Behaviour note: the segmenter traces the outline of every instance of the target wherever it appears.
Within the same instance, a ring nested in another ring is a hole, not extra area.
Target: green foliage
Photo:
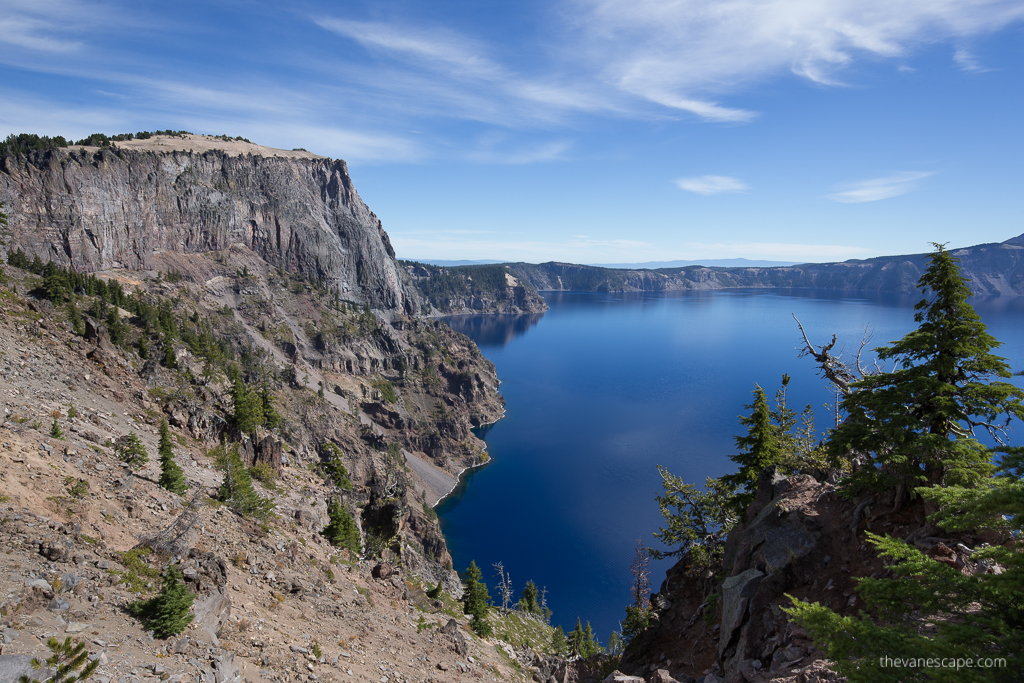
[[[145,629],[153,631],[155,636],[162,639],[181,633],[193,621],[193,615],[189,614],[194,596],[183,583],[181,570],[176,565],[170,565],[166,570],[160,592],[151,599],[132,602],[128,608],[129,613],[142,621]]]
[[[833,432],[829,451],[839,459],[853,451],[866,457],[868,463],[854,474],[849,487],[885,490],[901,486],[908,490],[920,485],[975,485],[991,474],[991,452],[974,438],[975,429],[982,428],[995,435],[1015,417],[1024,418],[1023,391],[1006,381],[1012,374],[1006,360],[991,353],[999,346],[968,301],[970,291],[954,257],[939,244],[918,284],[929,296],[915,305],[917,328],[896,342],[876,350],[880,359],[896,361],[894,371],[869,376],[853,385],[854,390],[841,404],[850,417]]]
[[[342,452],[340,448],[332,442],[328,441],[321,444],[321,450],[328,455],[328,459],[320,463],[319,467],[325,476],[330,479],[334,486],[347,491],[351,491],[353,487],[350,478],[349,474],[342,460]]]
[[[114,449],[119,458],[128,464],[133,469],[138,469],[147,463],[149,459],[145,446],[139,437],[135,432],[130,432],[129,434],[118,439],[117,444]]]
[[[242,517],[261,519],[265,519],[271,515],[275,505],[274,501],[260,497],[252,486],[251,478],[240,457],[237,444],[229,448],[222,444],[211,451],[217,467],[224,472],[224,479],[217,493],[217,498]]]
[[[164,343],[164,365],[169,369],[177,369],[179,367],[173,343],[169,338],[165,338]]]
[[[262,484],[268,490],[273,491],[277,491],[276,479],[277,481],[277,474],[274,469],[269,463],[261,462],[249,468],[249,472],[251,477]]]
[[[128,585],[130,592],[148,592],[152,580],[160,576],[160,572],[147,564],[144,558],[153,553],[148,547],[139,547],[131,550],[119,553],[120,563],[125,567],[125,571],[107,570],[119,577],[119,581]]]
[[[68,406],[67,415],[68,419],[77,418],[78,414],[77,410],[73,404]]]
[[[857,616],[841,617],[823,605],[795,602],[789,610],[851,681],[1017,681],[1024,666],[1024,592],[1024,551],[1020,544],[979,548],[969,557],[979,570],[969,575],[925,555],[901,540],[869,534],[869,539],[893,564],[894,579],[860,579],[857,589],[871,611]],[[1019,538],[1024,526],[1024,449],[1006,449],[998,474],[980,487],[932,487],[920,490],[921,494],[941,507],[930,519],[950,532],[989,529],[1009,532]],[[880,656],[894,658],[955,659],[1006,658],[1002,667],[948,669],[935,667],[893,668],[880,666]]]
[[[0,157],[22,155],[26,155],[32,152],[52,150],[69,146],[69,142],[61,136],[50,137],[33,134],[22,133],[16,135],[11,133],[0,145]]]
[[[568,654],[586,659],[602,651],[602,649],[596,640],[588,620],[585,629],[582,625],[581,621],[578,617],[575,628],[566,636]]]
[[[783,459],[783,452],[780,437],[781,428],[773,420],[772,412],[762,388],[756,385],[753,403],[743,406],[750,411],[750,416],[740,416],[740,422],[748,428],[747,435],[734,437],[740,452],[729,457],[740,467],[737,472],[722,477],[723,484],[737,488],[735,510],[742,511],[752,501],[759,473],[765,468],[779,464]],[[782,416],[785,421],[790,416],[786,414]],[[788,384],[788,377],[784,377],[784,382]]]
[[[50,437],[57,439],[64,439],[64,434],[60,426],[56,417],[54,417],[51,424],[50,431]]]
[[[78,499],[82,499],[88,495],[90,486],[88,481],[83,479],[71,477],[67,477],[65,480],[65,485],[69,495],[73,498]]]
[[[274,398],[269,386],[265,384],[261,388],[260,398],[264,422],[265,426],[269,429],[278,429],[283,421],[274,404]]]
[[[623,647],[622,638],[618,632],[613,631],[610,635],[608,640],[607,653],[613,657],[616,657],[621,654]]]
[[[443,589],[443,584],[441,580],[439,580],[436,586],[426,591],[426,595],[431,599],[440,599]]]
[[[338,498],[333,498],[328,504],[329,523],[320,533],[334,546],[348,549],[353,556],[357,556],[360,551],[360,545],[359,532],[351,515]]]
[[[255,391],[248,389],[243,382],[240,376],[236,376],[232,394],[235,422],[241,432],[248,434],[255,434],[256,427],[264,424],[263,403],[261,395]]]
[[[623,642],[628,646],[634,639],[648,628],[650,621],[651,611],[650,607],[642,608],[635,605],[628,605],[626,608],[626,617],[621,624]]]
[[[535,583],[531,580],[526,583],[521,596],[517,604],[518,610],[540,615],[542,611],[539,602],[540,593]]]
[[[559,625],[553,630],[551,637],[551,650],[554,655],[566,655],[568,648],[568,643],[563,629],[561,625]]]
[[[51,636],[46,643],[52,654],[44,663],[55,670],[54,676],[48,679],[46,683],[80,683],[90,678],[98,667],[100,662],[98,658],[91,660],[83,642],[73,641],[70,636],[62,642]],[[31,683],[32,677],[23,674],[19,679],[19,683]],[[31,662],[33,668],[40,668],[43,664],[33,658]]]
[[[372,386],[381,392],[382,398],[388,403],[395,404],[398,400],[398,394],[393,384],[385,379],[380,379],[372,383]]]
[[[739,518],[734,486],[727,483],[725,478],[707,478],[704,492],[695,485],[686,483],[659,465],[658,470],[662,477],[664,494],[656,497],[662,515],[667,524],[653,535],[667,546],[674,549],[667,551],[651,550],[651,554],[655,559],[684,555],[691,575],[700,575],[719,566],[723,556],[725,539]]]
[[[85,326],[81,315],[78,309],[74,303],[70,302],[67,307],[68,315],[68,319],[71,324],[74,334],[81,336],[85,331]]]
[[[473,560],[466,571],[466,586],[462,600],[464,608],[464,613],[472,616],[470,623],[471,628],[480,636],[487,637],[492,634],[492,628],[487,618],[489,611],[490,596],[486,585],[482,580],[482,574]]]
[[[189,488],[183,472],[174,459],[173,447],[166,418],[160,422],[159,433],[159,455],[161,470],[159,481],[160,486],[178,495],[183,495]]]

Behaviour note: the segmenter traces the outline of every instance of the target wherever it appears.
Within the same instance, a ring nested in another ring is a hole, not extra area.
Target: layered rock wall
[[[142,151],[119,149],[71,148],[0,159],[0,197],[10,218],[5,242],[23,247],[30,258],[36,255],[85,272],[112,269],[148,270],[159,251],[208,252],[243,243],[273,265],[326,284],[344,299],[367,304],[378,311],[411,314],[419,311],[419,297],[404,271],[396,263],[393,250],[378,218],[366,207],[353,186],[344,160],[230,155],[224,152]]]

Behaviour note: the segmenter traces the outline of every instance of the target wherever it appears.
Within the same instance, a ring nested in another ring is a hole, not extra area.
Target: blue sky
[[[238,135],[279,148],[300,148],[347,160],[360,195],[383,220],[400,257],[608,263],[723,258],[818,261],[926,251],[931,240],[959,246],[1006,239],[1024,232],[1024,8],[1020,0],[605,0],[376,2],[87,2],[75,0],[0,0],[0,134],[31,132],[69,137],[163,128]]]

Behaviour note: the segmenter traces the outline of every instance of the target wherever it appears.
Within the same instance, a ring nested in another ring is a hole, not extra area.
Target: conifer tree
[[[121,437],[115,447],[115,451],[120,459],[128,464],[133,469],[138,469],[148,462],[148,454],[144,444],[135,432],[130,432],[128,435]]]
[[[484,637],[491,636],[492,628],[487,618],[489,609],[490,596],[486,585],[482,580],[482,573],[473,560],[470,566],[466,571],[466,588],[462,599],[464,607],[464,613],[472,616],[470,627],[479,635]]]
[[[281,426],[281,417],[274,405],[274,398],[268,385],[264,384],[262,387],[260,397],[264,422],[265,426],[269,429],[275,429]]]
[[[224,472],[224,479],[218,491],[217,498],[225,503],[240,516],[264,519],[271,514],[275,506],[273,500],[261,498],[252,485],[251,477],[240,457],[237,444],[229,449],[222,444],[212,451],[217,467]]]
[[[264,421],[263,417],[262,398],[253,391],[249,391],[243,383],[240,375],[236,375],[232,395],[234,412],[236,424],[242,433],[251,434],[255,432],[256,426],[262,425]]]
[[[328,504],[329,523],[320,533],[334,546],[348,549],[353,556],[359,555],[360,549],[359,533],[352,516],[344,507],[338,498],[333,498]]]
[[[92,677],[100,663],[99,657],[92,659],[88,658],[90,654],[85,648],[85,643],[79,642],[72,642],[70,635],[62,642],[51,636],[47,642],[47,646],[53,654],[45,660],[46,666],[54,668],[55,672],[52,678],[47,679],[47,683],[81,683]],[[42,679],[34,678],[28,675],[22,675],[18,683],[32,683]],[[33,657],[31,661],[33,668],[40,668],[43,664]]]
[[[742,489],[736,496],[736,507],[742,511],[752,500],[758,477],[762,469],[780,463],[783,457],[779,441],[779,430],[772,418],[772,412],[762,387],[755,385],[753,402],[744,407],[751,411],[749,416],[740,416],[741,425],[748,427],[747,435],[734,437],[740,453],[730,456],[731,460],[739,465],[739,471],[721,478],[724,483]]]
[[[183,495],[189,488],[182,471],[175,461],[172,444],[166,419],[160,422],[159,433],[159,448],[158,448],[161,470],[159,481],[160,486],[178,495]]]
[[[63,439],[64,435],[63,431],[60,426],[58,422],[56,415],[53,419],[50,430],[50,437],[57,439]]]
[[[580,618],[578,616],[575,628],[567,635],[567,646],[570,656],[582,656],[584,649],[584,632]]]
[[[188,613],[195,597],[183,583],[181,570],[176,565],[170,565],[165,572],[160,593],[149,600],[139,600],[129,604],[128,609],[131,614],[142,621],[145,629],[153,631],[156,637],[164,639],[182,632],[193,621],[193,615]]]
[[[586,659],[600,652],[601,648],[595,637],[589,620],[583,630],[581,650],[580,654],[582,658]]]
[[[526,583],[521,596],[518,602],[518,608],[523,611],[535,614],[541,614],[541,609],[538,601],[539,597],[539,592],[535,583],[531,580]]]
[[[169,369],[178,369],[178,364],[174,347],[171,339],[168,337],[164,339],[164,364]]]
[[[567,642],[565,632],[560,624],[552,633],[551,640],[551,649],[553,654],[558,655],[562,655],[566,654],[567,648]]]
[[[997,436],[1013,417],[1024,418],[1024,391],[1005,381],[1013,375],[1005,359],[991,353],[1001,344],[991,336],[968,300],[971,292],[953,257],[939,244],[918,284],[929,296],[915,305],[917,328],[899,340],[876,350],[881,360],[895,360],[896,370],[869,376],[853,385],[854,389],[841,403],[849,417],[831,436],[830,451],[837,458],[855,451],[869,460],[852,478],[852,486],[884,490],[900,487],[907,492],[918,485],[972,485],[991,475],[991,453],[973,437],[979,428]]]
[[[868,534],[870,541],[892,562],[893,579],[861,578],[856,589],[871,611],[844,618],[822,604],[795,601],[787,611],[802,625],[851,683],[889,683],[930,680],[1011,682],[1022,680],[1024,673],[1024,549],[1020,544],[976,548],[969,561],[979,568],[970,575],[931,558],[902,540]],[[997,474],[987,485],[976,487],[932,487],[918,490],[941,507],[932,520],[947,531],[976,533],[980,529],[999,530],[1020,537],[1024,529],[1024,448],[1008,449]],[[882,666],[881,657],[923,660],[1005,658],[1002,666],[987,668],[895,668]]]

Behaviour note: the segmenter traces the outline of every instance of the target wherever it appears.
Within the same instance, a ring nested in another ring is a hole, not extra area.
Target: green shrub
[[[120,438],[114,448],[117,455],[120,459],[128,464],[133,469],[138,469],[148,462],[148,454],[144,444],[135,432],[130,432],[129,434]]]
[[[171,565],[166,570],[160,593],[147,600],[139,600],[130,604],[128,609],[131,614],[142,621],[145,629],[153,631],[155,636],[163,639],[180,633],[193,621],[193,615],[189,614],[194,596],[183,583],[181,570],[177,566]]]

